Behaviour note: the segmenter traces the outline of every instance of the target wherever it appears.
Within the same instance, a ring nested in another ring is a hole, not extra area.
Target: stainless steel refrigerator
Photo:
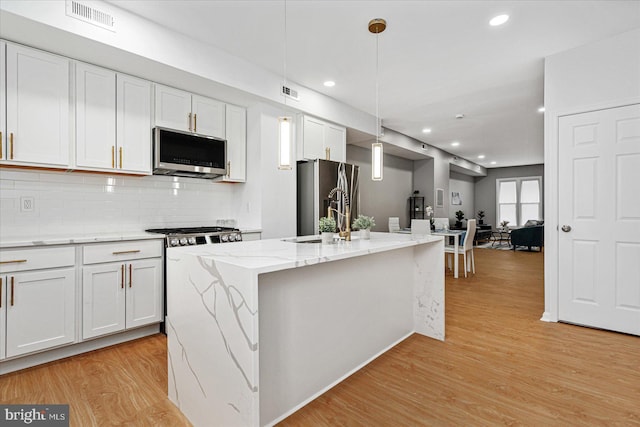
[[[319,218],[327,215],[327,211],[330,201],[328,196],[332,189],[339,187],[345,189],[348,194],[351,213],[351,224],[358,215],[359,196],[358,187],[359,167],[354,165],[326,160],[317,159],[317,160],[297,161],[297,236],[318,234]],[[332,207],[337,208],[336,200],[342,195],[339,191],[332,199]],[[338,220],[336,213],[332,214]],[[343,227],[347,224],[343,222]]]

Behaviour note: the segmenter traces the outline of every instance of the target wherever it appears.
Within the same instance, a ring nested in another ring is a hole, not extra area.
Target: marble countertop
[[[160,239],[164,239],[164,235],[149,233],[143,231],[139,232],[129,232],[117,233],[76,235],[60,235],[40,236],[36,238],[12,239],[4,240],[0,241],[0,248],[26,247],[52,245],[74,244],[78,244],[100,242],[109,242],[135,240]]]
[[[419,245],[444,241],[442,236],[423,235],[419,236],[393,233],[371,233],[371,240],[365,240],[354,237],[351,242],[342,241],[329,245],[318,243],[295,243],[287,240],[294,239],[272,239],[211,245],[171,248],[167,248],[167,258],[170,262],[172,253],[189,254],[210,259],[244,269],[249,270],[256,274],[265,273],[344,259]]]

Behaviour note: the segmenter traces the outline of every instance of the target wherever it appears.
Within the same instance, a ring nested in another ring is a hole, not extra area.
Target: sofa
[[[515,251],[517,246],[526,246],[530,252],[532,247],[538,247],[541,252],[544,244],[544,221],[529,220],[522,228],[512,230],[510,234],[510,238],[513,249]]]

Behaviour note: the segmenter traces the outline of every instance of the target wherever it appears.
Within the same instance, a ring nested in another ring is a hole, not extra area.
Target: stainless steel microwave
[[[227,145],[225,140],[209,136],[159,127],[155,127],[153,133],[153,140],[154,146],[153,155],[154,174],[204,178],[214,178],[226,174]]]

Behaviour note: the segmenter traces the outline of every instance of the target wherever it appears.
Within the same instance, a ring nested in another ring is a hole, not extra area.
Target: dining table
[[[458,258],[460,246],[460,236],[466,234],[466,230],[454,230],[442,229],[440,230],[436,229],[431,232],[432,235],[437,235],[449,237],[453,237],[454,245],[454,278],[459,278],[458,270],[458,266],[459,262]]]

